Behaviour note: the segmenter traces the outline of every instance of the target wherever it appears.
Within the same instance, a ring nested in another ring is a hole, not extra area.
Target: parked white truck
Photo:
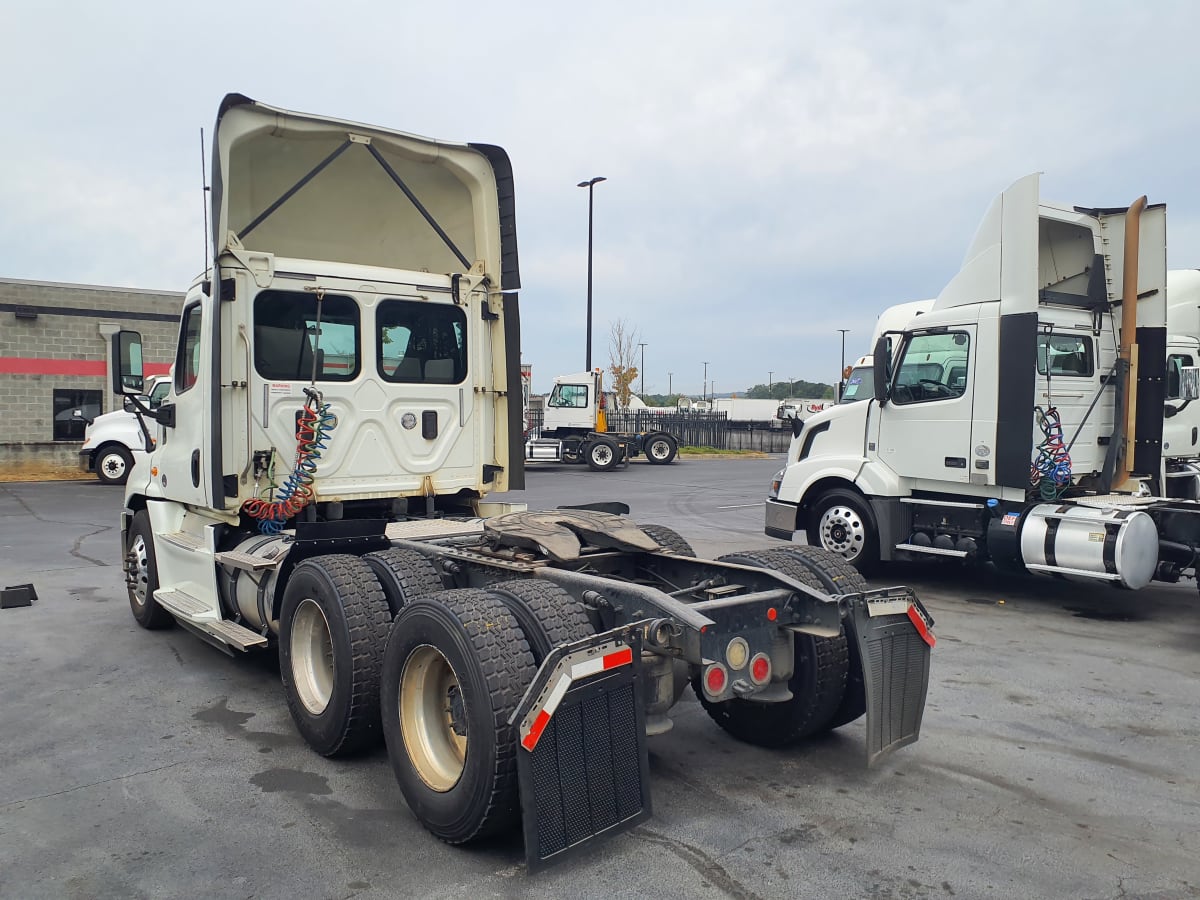
[[[131,400],[127,398],[122,409],[103,414],[87,422],[84,442],[79,452],[81,471],[94,473],[103,484],[124,485],[135,463],[147,453],[146,440],[148,433],[139,421]],[[169,378],[153,379],[147,383],[148,394],[143,400],[149,410],[156,410],[169,391]]]
[[[498,146],[441,142],[365,125],[285,111],[230,94],[217,114],[212,180],[213,266],[186,291],[171,391],[156,412],[157,446],[126,487],[121,546],[132,614],[148,630],[177,624],[228,653],[277,648],[284,693],[297,728],[315,752],[334,757],[385,743],[401,792],[422,824],[443,840],[458,844],[524,824],[527,858],[536,867],[638,823],[650,815],[646,734],[669,730],[668,711],[689,684],[714,722],[742,741],[781,747],[865,716],[869,760],[917,739],[927,686],[932,621],[908,589],[871,590],[840,558],[815,548],[749,551],[703,561],[670,528],[629,523],[616,503],[535,512],[485,499],[489,492],[523,488],[517,246],[513,179],[507,155]],[[113,336],[114,390],[140,391],[141,337],[125,330]]]
[[[1167,308],[1165,208],[1139,201],[1127,210],[1054,206],[1039,202],[1037,176],[1028,176],[998,198],[982,222],[961,269],[925,313],[895,334],[881,334],[873,354],[874,397],[868,402],[843,404],[810,419],[792,443],[786,466],[773,480],[766,506],[766,534],[786,540],[803,530],[809,543],[837,553],[864,570],[880,560],[934,556],[986,560],[1040,572],[1097,579],[1131,588],[1195,575],[1200,535],[1200,503],[1152,496],[1162,473],[1163,410],[1167,392]],[[1196,369],[1181,369],[1181,395],[1196,396]]]

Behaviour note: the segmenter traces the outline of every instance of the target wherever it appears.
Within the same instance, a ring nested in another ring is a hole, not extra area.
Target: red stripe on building
[[[49,375],[100,377],[107,377],[107,363],[103,360],[75,360],[13,357],[0,357],[0,374]],[[144,368],[145,375],[150,376],[167,374],[171,364],[163,363],[145,363]]]

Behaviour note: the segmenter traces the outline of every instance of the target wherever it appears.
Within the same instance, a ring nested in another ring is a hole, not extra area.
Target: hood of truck
[[[505,151],[491,145],[447,143],[371,126],[274,108],[234,93],[225,97],[219,111],[213,141],[212,184],[212,240],[215,253],[250,251],[286,257],[450,274],[473,272],[489,276],[495,289],[508,290],[519,288],[512,173]]]

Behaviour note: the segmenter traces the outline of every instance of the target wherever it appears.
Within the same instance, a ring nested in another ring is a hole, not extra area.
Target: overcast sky
[[[773,377],[831,381],[839,371],[840,328],[848,328],[846,356],[863,354],[876,316],[888,304],[934,296],[951,276],[991,198],[1023,174],[1041,170],[1044,200],[1121,207],[1143,193],[1168,205],[1171,267],[1200,266],[1200,118],[1195,112],[1200,4],[1193,2],[1050,2],[506,3],[321,2],[89,3],[51,1],[11,5],[5,12],[0,175],[0,276],[182,290],[204,266],[199,128],[209,133],[222,95],[236,91],[271,104],[445,139],[497,143],[509,151],[516,175],[524,360],[533,365],[535,390],[546,390],[553,375],[583,369],[588,194],[575,183],[600,174],[609,180],[595,188],[594,364],[607,365],[609,324],[621,317],[645,340],[645,390],[701,392],[705,366],[717,392],[740,391]]]

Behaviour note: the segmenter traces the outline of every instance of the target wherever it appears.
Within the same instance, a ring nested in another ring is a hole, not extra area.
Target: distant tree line
[[[758,384],[746,391],[742,396],[749,399],[774,399],[781,400],[789,398],[824,399],[834,399],[834,389],[832,385],[826,383],[798,380],[791,382],[775,382],[771,385],[763,384]]]

